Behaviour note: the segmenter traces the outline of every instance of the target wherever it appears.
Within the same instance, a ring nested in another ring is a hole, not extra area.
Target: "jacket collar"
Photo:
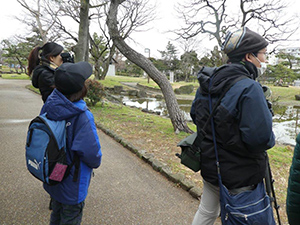
[[[199,84],[200,82],[201,92],[204,94],[208,94],[209,91],[212,94],[218,94],[225,90],[226,88],[233,80],[242,75],[249,77],[251,79],[253,79],[253,73],[248,70],[253,70],[249,66],[248,64],[236,63],[229,63],[231,64],[226,64],[220,67],[210,70],[201,70],[198,76]],[[212,81],[211,88],[209,88],[209,83],[212,78]]]

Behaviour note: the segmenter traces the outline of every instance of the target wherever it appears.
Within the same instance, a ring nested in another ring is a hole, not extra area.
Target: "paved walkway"
[[[107,224],[111,225],[148,224],[168,224],[172,225],[191,224],[194,214],[198,207],[199,201],[190,196],[187,192],[178,187],[156,172],[146,163],[124,148],[99,130],[99,135],[103,153],[103,163],[95,172],[95,177],[92,179],[84,211],[83,225]],[[42,189],[42,184],[27,172],[25,162],[25,141],[28,124],[31,119],[38,114],[42,104],[41,97],[23,87],[30,81],[10,80],[4,80],[0,78],[0,184],[0,224],[35,224],[48,224],[50,212],[48,209],[49,197]]]

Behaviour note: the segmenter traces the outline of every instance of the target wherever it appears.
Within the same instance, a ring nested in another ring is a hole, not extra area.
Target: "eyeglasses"
[[[267,58],[268,54],[267,52],[263,52],[259,51],[258,53],[264,54]]]

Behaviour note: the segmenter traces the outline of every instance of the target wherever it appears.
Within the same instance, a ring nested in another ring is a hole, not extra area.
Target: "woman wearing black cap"
[[[32,78],[32,82],[33,86],[39,89],[41,93],[43,102],[45,102],[48,96],[50,95],[54,88],[54,70],[63,63],[61,55],[63,48],[62,46],[56,43],[52,42],[48,42],[41,47],[37,47],[32,50],[28,58],[28,73]]]
[[[209,102],[209,93],[212,99],[212,104],[216,102],[226,88],[232,86],[225,94],[215,112],[213,118],[215,135],[213,135],[212,123],[209,123],[205,131],[206,135],[200,145],[201,151],[201,174],[203,178],[203,191],[200,204],[193,221],[193,225],[213,225],[216,219],[220,214],[220,197],[219,182],[216,163],[216,158],[214,140],[215,137],[220,168],[220,172],[222,179],[222,183],[229,191],[233,195],[240,193],[245,190],[249,191],[254,189],[262,182],[266,172],[266,156],[265,151],[275,145],[275,138],[272,129],[272,115],[266,101],[262,87],[255,79],[264,72],[266,65],[266,48],[268,44],[263,37],[247,28],[244,27],[234,32],[227,34],[224,42],[222,48],[229,58],[229,63],[215,69],[213,73],[209,74],[203,70],[198,74],[200,85],[191,109],[191,116],[199,132],[207,120],[211,111]],[[263,223],[258,224],[274,224],[273,222]],[[243,79],[239,78],[243,75]]]

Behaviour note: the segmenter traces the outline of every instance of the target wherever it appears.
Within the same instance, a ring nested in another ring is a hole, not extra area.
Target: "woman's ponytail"
[[[34,69],[38,64],[39,66],[40,61],[39,56],[39,52],[42,48],[38,46],[34,48],[30,53],[28,59],[28,75],[31,76],[31,74]]]

